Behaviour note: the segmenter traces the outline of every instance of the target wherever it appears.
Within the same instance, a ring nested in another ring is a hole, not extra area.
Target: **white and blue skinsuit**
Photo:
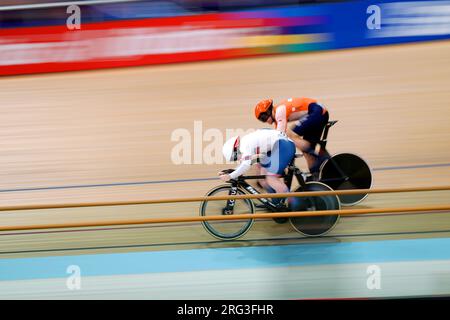
[[[294,142],[286,136],[286,134],[274,129],[258,129],[256,131],[246,135],[241,138],[239,148],[241,155],[241,163],[230,175],[230,179],[235,179],[249,170],[252,164],[252,157],[256,155],[261,155],[260,162],[261,166],[265,168],[270,173],[280,176],[295,156],[296,150]]]

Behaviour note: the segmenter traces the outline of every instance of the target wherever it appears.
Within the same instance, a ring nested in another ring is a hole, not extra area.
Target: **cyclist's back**
[[[290,138],[294,141],[296,145],[303,153],[307,162],[311,173],[317,174],[320,165],[323,159],[316,157],[315,148],[320,139],[323,130],[329,119],[329,115],[327,109],[320,104],[315,99],[303,97],[284,99],[279,104],[274,105],[272,99],[266,99],[259,102],[255,108],[255,114],[258,120],[271,124],[275,124],[277,130],[287,133]],[[288,128],[288,123],[296,121],[292,128]]]
[[[286,135],[281,132],[277,130],[271,129],[259,129],[246,135],[241,138],[240,146],[240,150],[244,159],[247,156],[252,156],[260,154],[260,155],[264,155],[271,151],[274,147],[275,143],[281,139],[285,140],[288,139]]]

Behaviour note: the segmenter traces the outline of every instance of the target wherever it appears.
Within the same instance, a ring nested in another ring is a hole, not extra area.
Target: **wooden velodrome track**
[[[0,134],[0,205],[137,200],[202,195],[221,182],[215,179],[217,171],[228,166],[202,164],[176,165],[171,162],[171,152],[177,142],[171,141],[171,134],[175,129],[186,128],[194,136],[194,121],[202,121],[203,132],[213,127],[219,130],[262,127],[253,117],[253,106],[258,99],[273,96],[275,100],[298,95],[316,97],[330,109],[331,118],[340,122],[330,130],[329,149],[334,152],[349,151],[362,155],[374,170],[374,187],[393,187],[447,185],[450,181],[450,41],[429,43],[201,63],[4,78],[0,80],[1,119]],[[324,238],[306,239],[293,231],[289,225],[278,225],[271,221],[258,221],[241,241],[218,242],[205,232],[199,223],[67,230],[0,233],[0,258],[14,257],[126,251],[290,243],[302,241],[357,241],[361,239],[375,239],[450,236],[450,213],[427,213],[402,215],[380,215],[343,218],[333,232]],[[42,210],[0,213],[0,225],[15,225],[198,215],[198,203]],[[448,203],[450,192],[438,192],[371,195],[357,207],[374,208]],[[297,162],[304,168],[303,158]]]

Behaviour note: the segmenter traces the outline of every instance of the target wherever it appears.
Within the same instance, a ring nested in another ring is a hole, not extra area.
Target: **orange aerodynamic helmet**
[[[273,103],[273,99],[265,99],[263,100],[262,100],[256,105],[255,110],[255,115],[257,119],[263,122],[266,122],[272,114]]]

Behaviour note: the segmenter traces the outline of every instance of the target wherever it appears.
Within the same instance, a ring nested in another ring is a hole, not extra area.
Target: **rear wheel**
[[[367,189],[370,189],[372,182],[372,174],[369,166],[362,158],[354,154],[348,153],[340,153],[333,156],[322,164],[320,171],[320,181],[326,184],[335,190]],[[355,205],[366,198],[368,194],[358,194],[354,195],[339,195],[340,202],[344,205],[348,206]]]
[[[202,224],[206,231],[216,238],[222,240],[232,240],[243,236],[249,230],[253,223],[253,219],[249,219],[241,220],[221,220],[203,221]],[[233,200],[207,201],[202,202],[200,208],[200,216],[210,216],[240,214],[253,214],[255,210],[253,202],[249,199],[238,199],[234,201],[234,205],[229,205],[233,203]],[[221,185],[209,191],[206,196],[227,196],[232,195],[232,189],[231,185]],[[241,188],[237,188],[237,192],[236,195],[242,195],[246,193]]]
[[[290,217],[290,222],[294,229],[301,234],[308,236],[320,236],[329,232],[337,223],[339,219],[339,215],[324,215],[322,216]],[[335,195],[327,195],[324,196],[298,197],[298,205],[291,207],[291,211],[311,211],[334,210],[340,210],[340,203],[339,198]],[[307,182],[305,187],[300,186],[295,192],[310,191],[332,191],[331,187],[319,182]]]

